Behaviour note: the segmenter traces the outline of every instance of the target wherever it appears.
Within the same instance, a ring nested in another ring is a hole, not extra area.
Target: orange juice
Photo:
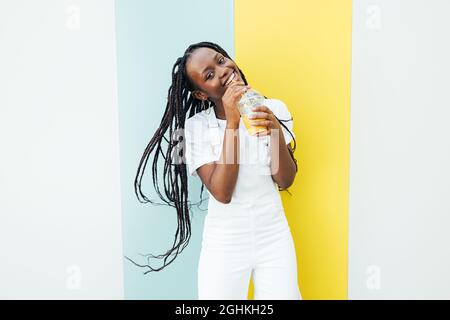
[[[253,119],[249,120],[247,115],[241,115],[242,118],[245,126],[250,135],[255,135],[256,133],[263,132],[267,130],[267,127],[263,126],[253,126],[251,123],[251,121],[263,120],[265,119]]]
[[[259,92],[251,88],[245,92],[241,98],[238,103],[238,108],[241,116],[243,120],[245,126],[250,135],[254,135],[258,133],[263,132],[267,130],[267,126],[255,126],[251,125],[251,121],[262,120],[265,119],[248,119],[248,117],[252,112],[253,108],[259,106],[263,106],[265,98]]]

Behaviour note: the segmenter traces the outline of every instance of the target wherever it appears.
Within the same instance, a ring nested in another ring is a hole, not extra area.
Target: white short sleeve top
[[[192,116],[185,121],[184,135],[185,143],[185,159],[189,175],[197,176],[196,170],[203,165],[209,163],[219,160],[221,154],[226,125],[226,120],[216,118],[214,110],[210,110],[209,114],[204,110]],[[258,137],[252,136],[248,133],[241,118],[239,129],[240,143],[240,159],[250,163],[264,161],[267,165],[270,158],[267,151],[264,151],[264,147],[258,148],[259,145],[264,146],[269,146],[270,137],[266,136]],[[292,116],[284,102],[277,99],[265,99],[264,103],[274,114],[290,131],[294,137]],[[292,140],[291,134],[281,125],[286,144],[289,144]],[[266,157],[255,151],[261,149]]]

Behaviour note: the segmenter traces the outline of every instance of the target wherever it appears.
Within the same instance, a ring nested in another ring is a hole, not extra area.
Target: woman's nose
[[[224,84],[225,86],[225,83],[228,77],[231,73],[233,71],[229,72],[227,69],[229,68],[222,67],[220,73],[220,80],[223,86]]]

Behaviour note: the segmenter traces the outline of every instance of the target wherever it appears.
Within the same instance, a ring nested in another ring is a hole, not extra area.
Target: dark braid
[[[158,205],[167,205],[176,208],[178,223],[172,247],[164,254],[156,256],[149,254],[143,256],[147,257],[147,265],[141,265],[126,257],[130,261],[137,266],[149,269],[144,274],[154,271],[160,271],[175,260],[177,256],[188,245],[191,235],[190,209],[193,204],[188,200],[188,180],[185,162],[173,164],[173,153],[178,149],[181,142],[173,137],[176,130],[184,129],[187,114],[191,117],[195,114],[214,106],[214,102],[208,100],[202,109],[202,101],[193,97],[192,92],[198,88],[190,80],[186,72],[186,62],[196,49],[206,47],[216,51],[231,59],[227,52],[218,45],[211,42],[201,42],[189,46],[185,51],[183,56],[177,59],[172,69],[172,83],[168,91],[168,97],[165,111],[160,124],[144,151],[141,158],[134,183],[135,193],[141,203],[150,203]],[[158,195],[164,203],[157,203],[147,198],[141,190],[141,183],[149,157],[154,151],[154,157],[152,165],[152,175],[153,185]],[[158,164],[159,154],[164,158],[163,176],[164,194],[162,194],[158,182]],[[156,268],[150,267],[150,258],[164,259],[163,266]],[[201,205],[204,186],[202,183],[199,203],[194,204]],[[164,139],[168,144],[167,149],[163,152],[162,143]],[[248,84],[243,72],[238,68],[245,84]],[[290,132],[281,121],[290,121],[289,120],[277,120]],[[168,138],[165,136],[168,130]],[[294,140],[294,150],[296,145]],[[296,161],[291,153],[292,158]]]

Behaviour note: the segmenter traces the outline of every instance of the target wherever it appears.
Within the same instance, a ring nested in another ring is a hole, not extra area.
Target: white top
[[[196,170],[203,165],[209,163],[219,160],[222,149],[226,125],[226,120],[216,118],[213,108],[211,106],[209,115],[206,110],[200,112],[187,119],[185,123],[185,151],[187,170],[190,175],[197,176]],[[239,127],[240,149],[240,165],[258,165],[266,168],[269,173],[270,171],[269,167],[270,163],[270,136],[255,137],[249,134],[241,118]],[[281,100],[275,99],[265,99],[264,103],[274,114],[279,120],[290,120],[282,122],[291,132],[294,137],[293,128],[293,121],[290,113],[287,107]],[[292,138],[288,131],[281,125],[284,137],[287,145],[291,142]]]

